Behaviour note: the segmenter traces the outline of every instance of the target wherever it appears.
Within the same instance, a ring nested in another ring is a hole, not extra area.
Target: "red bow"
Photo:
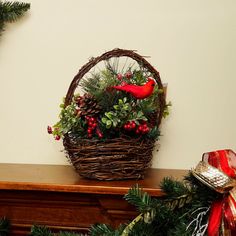
[[[229,235],[236,236],[236,186],[228,192],[223,195],[222,199],[214,201],[211,206],[210,214],[208,222],[208,236],[218,236],[220,231],[220,226],[223,226],[222,231],[223,229],[223,235]],[[211,152],[203,154],[203,161],[207,162],[207,163],[223,172],[230,177],[236,179],[236,154],[231,150],[219,150],[217,151]]]

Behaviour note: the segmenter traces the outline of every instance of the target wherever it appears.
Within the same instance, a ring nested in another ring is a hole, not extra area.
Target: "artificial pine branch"
[[[8,236],[10,232],[10,224],[9,220],[5,218],[1,218],[0,221],[0,236]]]
[[[26,11],[30,8],[30,4],[29,3],[15,2],[6,1],[4,2],[0,1],[0,34],[1,36],[1,32],[4,30],[4,26],[6,22],[13,22],[17,20],[22,16],[23,16]]]
[[[118,84],[118,80],[114,75],[113,73],[106,69],[103,70],[99,72],[101,73],[93,73],[88,77],[83,79],[80,84],[83,88],[85,92],[90,94],[93,95],[103,109],[103,112],[109,111],[118,100],[123,97],[120,93],[114,90],[110,89],[111,87],[116,85]]]
[[[0,18],[2,21],[9,22],[13,22],[17,20],[20,17],[30,8],[30,4],[29,3],[15,2],[11,2],[8,1],[4,2],[0,2],[0,10],[1,8],[0,14]]]
[[[122,232],[124,227],[122,226],[120,227],[116,230],[115,230],[111,227],[105,224],[97,224],[92,226],[89,232],[90,234],[88,235],[95,236],[120,236]]]
[[[30,236],[53,236],[52,232],[45,226],[40,226],[34,225],[33,227],[32,225]]]
[[[62,232],[62,231],[57,234],[51,232],[49,228],[45,226],[40,226],[34,225],[33,227],[32,225],[30,236],[86,236],[86,235],[78,233],[70,232]]]
[[[153,201],[152,201],[150,196],[145,192],[143,192],[140,188],[138,184],[136,184],[136,185],[132,187],[124,197],[124,199],[128,201],[129,203],[133,205],[137,208],[139,212],[144,213],[145,213],[151,209],[152,207],[153,209]]]

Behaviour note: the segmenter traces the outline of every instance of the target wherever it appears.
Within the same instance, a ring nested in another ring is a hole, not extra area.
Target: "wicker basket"
[[[133,139],[129,137],[123,137],[105,140],[83,139],[75,139],[73,136],[65,135],[63,142],[66,152],[70,161],[80,176],[87,178],[101,180],[111,180],[134,179],[144,178],[144,174],[151,164],[153,147],[155,143],[153,140]],[[78,73],[74,78],[69,87],[65,100],[65,106],[69,105],[72,101],[73,95],[83,76],[100,62],[117,57],[128,57],[135,61],[146,69],[151,72],[159,88],[163,90],[163,86],[159,74],[154,67],[147,62],[144,58],[133,51],[121,49],[115,49],[105,53],[98,57],[92,59],[80,69]],[[163,92],[158,95],[159,108],[156,115],[156,123],[158,127],[160,124],[165,105],[165,97]]]

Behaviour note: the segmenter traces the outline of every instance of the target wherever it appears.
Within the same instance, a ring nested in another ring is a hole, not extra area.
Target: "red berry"
[[[92,134],[88,134],[88,138],[92,138]]]
[[[139,134],[140,132],[138,128],[135,132],[137,133],[135,134]]]
[[[52,127],[50,126],[47,127],[47,132],[50,134],[52,134]]]
[[[118,75],[117,73],[117,78],[118,80],[122,80],[123,76],[123,75],[119,73]]]
[[[140,124],[138,127],[139,132],[140,131],[144,130],[143,129],[143,128]]]
[[[96,119],[93,117],[91,117],[90,120],[91,122],[95,122]]]
[[[93,126],[93,122],[89,121],[88,124],[88,126],[92,127]]]
[[[136,125],[135,122],[132,122],[131,124],[131,128],[134,129],[135,129]]]
[[[103,138],[103,134],[101,133],[99,133],[98,136],[99,138]]]
[[[93,123],[92,126],[93,129],[97,127],[97,123]]]
[[[90,128],[88,128],[87,132],[89,133],[87,134],[92,134],[92,129]]]
[[[60,140],[61,136],[60,138],[60,135],[56,135],[55,138],[55,140],[58,140],[56,141]]]
[[[128,71],[125,75],[126,78],[129,79],[133,77],[131,76],[133,76],[131,71]]]
[[[128,124],[127,125],[127,129],[130,130],[132,129],[132,127],[130,123]]]

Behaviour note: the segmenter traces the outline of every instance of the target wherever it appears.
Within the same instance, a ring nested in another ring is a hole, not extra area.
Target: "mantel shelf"
[[[24,164],[0,164],[0,218],[4,216],[10,219],[12,226],[12,236],[29,235],[30,229],[33,224],[46,225],[50,227],[52,231],[65,230],[69,230],[86,233],[92,224],[99,223],[109,224],[114,227],[133,219],[137,214],[135,208],[127,203],[123,197],[133,185],[138,184],[142,187],[143,191],[147,192],[152,196],[162,196],[163,194],[160,188],[160,182],[164,177],[171,176],[177,179],[181,179],[187,172],[187,170],[150,169],[143,180],[104,181],[89,180],[80,177],[70,165],[46,165]]]
[[[172,176],[175,178],[180,179],[186,172],[186,170],[157,169],[150,169],[144,180],[133,180],[111,181],[100,181],[81,178],[70,165],[48,165],[26,164],[0,164],[0,189],[11,190],[29,190],[46,191],[69,192],[91,193],[104,194],[123,194],[127,193],[128,189],[136,183],[143,187],[142,188],[153,196],[158,196],[162,193],[159,186],[161,180],[166,176]]]

